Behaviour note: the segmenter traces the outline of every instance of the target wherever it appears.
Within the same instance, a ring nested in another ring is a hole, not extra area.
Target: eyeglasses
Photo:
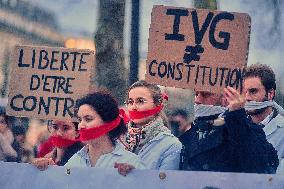
[[[154,103],[152,100],[151,102],[146,100],[147,99],[142,98],[138,98],[134,100],[133,99],[129,99],[124,102],[124,103],[127,107],[132,106],[135,104],[135,105],[139,107],[144,105],[145,104],[149,102],[150,103]]]

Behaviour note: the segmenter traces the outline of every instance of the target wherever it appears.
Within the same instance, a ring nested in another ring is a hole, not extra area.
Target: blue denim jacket
[[[135,168],[140,169],[145,169],[145,166],[141,159],[136,155],[124,149],[124,148],[120,143],[116,143],[115,149],[111,152],[103,155],[98,159],[96,163],[95,168],[114,168],[114,166],[115,162],[120,163],[127,163],[133,165]],[[69,160],[64,166],[71,167],[91,167],[90,158],[88,152],[88,146],[85,146],[78,152],[72,156]]]
[[[169,132],[162,132],[160,133],[141,148],[141,149],[138,153],[138,155],[143,161],[148,169],[165,170],[178,170],[179,168],[180,153],[181,151],[182,145],[178,139],[173,135]]]

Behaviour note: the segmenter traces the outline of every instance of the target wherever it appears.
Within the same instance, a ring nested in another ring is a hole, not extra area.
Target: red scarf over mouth
[[[98,138],[106,134],[118,126],[121,120],[121,118],[119,115],[116,119],[108,123],[106,123],[102,125],[95,127],[90,128],[86,128],[80,129],[79,134],[80,132],[80,140],[82,141],[86,141]]]
[[[129,116],[131,120],[138,119],[146,118],[147,117],[157,114],[162,110],[164,106],[162,104],[152,109],[143,111],[136,111],[138,110],[133,111],[129,111]]]
[[[62,136],[56,135],[55,136],[51,136],[50,138],[53,145],[60,148],[66,148],[70,146],[71,146],[79,140],[74,140],[63,138]]]

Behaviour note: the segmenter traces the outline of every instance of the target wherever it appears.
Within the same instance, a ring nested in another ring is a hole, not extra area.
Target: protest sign
[[[133,170],[125,177],[119,174],[116,169],[100,169],[92,167],[87,167],[83,168],[79,167],[70,168],[68,167],[50,166],[47,170],[43,171],[38,170],[35,166],[29,164],[17,163],[10,163],[0,162],[0,169],[1,175],[0,179],[1,189],[29,189],[33,188],[50,189],[76,189],[80,188],[117,189],[171,189],[238,189],[242,188],[275,189],[279,189],[284,188],[284,175],[255,174],[241,173],[230,173],[210,172],[200,171],[202,172],[188,171],[178,171],[138,170]]]
[[[149,32],[148,49],[146,72],[146,80],[150,82],[166,86],[176,87],[215,92],[219,92],[223,88],[229,85],[237,89],[241,89],[243,71],[247,63],[250,31],[250,18],[248,14],[242,13],[234,13],[201,9],[191,9],[161,6],[154,6],[152,11],[151,24]]]
[[[94,52],[90,50],[83,50],[62,48],[23,46],[17,46],[13,55],[10,76],[10,78],[7,111],[8,115],[17,116],[22,116],[46,119],[72,119],[74,116],[74,106],[77,98],[89,92],[91,70],[94,63]]]

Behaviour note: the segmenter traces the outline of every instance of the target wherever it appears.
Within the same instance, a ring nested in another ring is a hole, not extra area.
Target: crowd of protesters
[[[194,120],[191,124],[187,122],[189,116],[187,112],[181,109],[173,110],[168,120],[164,111],[168,97],[157,85],[149,83],[143,80],[138,81],[128,88],[126,103],[126,111],[119,109],[117,101],[109,92],[101,90],[93,92],[78,100],[76,104],[76,113],[77,121],[51,120],[44,122],[48,135],[39,141],[36,147],[28,149],[26,143],[27,139],[25,126],[20,124],[10,124],[9,119],[2,107],[0,114],[0,161],[30,162],[43,171],[50,165],[73,167],[117,168],[122,175],[126,175],[133,169],[178,170],[259,173],[276,173],[284,174],[284,109],[274,101],[276,90],[275,74],[271,68],[263,64],[256,64],[248,67],[243,78],[243,90],[240,92],[229,86],[224,89],[223,93],[217,94],[206,91],[195,91]]]

